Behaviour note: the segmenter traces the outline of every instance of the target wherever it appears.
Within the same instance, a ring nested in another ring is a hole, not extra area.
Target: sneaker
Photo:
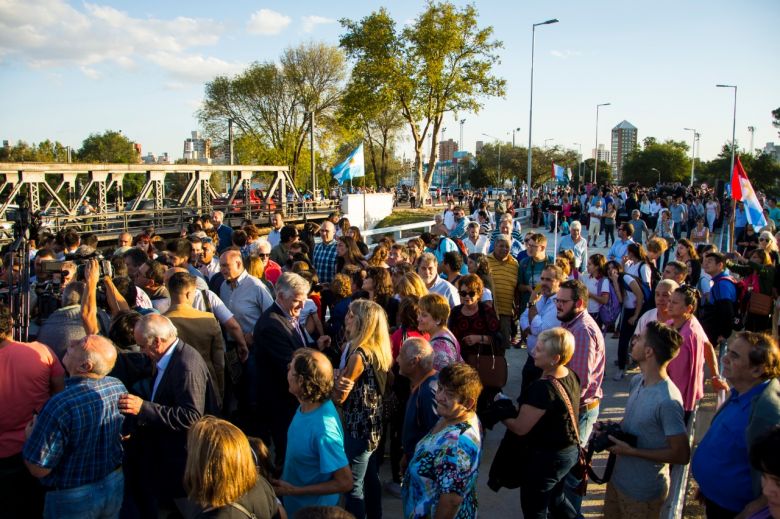
[[[625,376],[625,372],[621,370],[618,370],[613,377],[613,380],[616,381],[622,381]]]
[[[401,498],[401,484],[391,481],[387,481],[384,485],[384,490],[389,494],[397,498]]]

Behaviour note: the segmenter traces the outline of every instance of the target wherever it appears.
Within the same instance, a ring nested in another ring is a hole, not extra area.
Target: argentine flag
[[[562,166],[556,165],[554,162],[552,165],[552,180],[557,181],[563,183],[568,182],[569,178],[567,174],[567,169]]]
[[[767,222],[763,214],[763,210],[749,180],[738,156],[737,155],[731,181],[731,192],[735,201],[742,201],[746,213],[747,221],[757,229],[766,226]]]
[[[363,149],[363,144],[361,143],[347,158],[345,161],[332,168],[331,172],[333,177],[340,185],[344,182],[352,179],[365,176],[364,156]]]

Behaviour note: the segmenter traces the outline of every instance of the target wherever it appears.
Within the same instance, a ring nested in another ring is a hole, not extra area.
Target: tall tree
[[[449,2],[437,2],[429,1],[425,10],[413,23],[398,31],[387,10],[383,8],[357,22],[346,19],[340,21],[346,32],[341,38],[340,43],[354,63],[352,79],[361,83],[369,90],[381,92],[397,104],[410,129],[415,152],[415,168],[419,193],[425,193],[435,171],[440,130],[445,112],[478,112],[482,106],[481,99],[490,96],[504,96],[506,81],[491,75],[492,66],[499,61],[496,52],[503,44],[492,39],[492,27],[478,28],[476,8],[472,5],[459,8]],[[425,174],[422,159],[423,145],[430,131],[431,137],[430,159]]]
[[[305,113],[315,111],[315,120],[330,117],[337,106],[345,73],[345,62],[343,54],[338,48],[319,43],[311,43],[286,49],[280,59],[280,66],[270,62],[252,64],[248,69],[232,78],[221,76],[206,84],[204,103],[196,115],[208,134],[218,141],[223,141],[227,134],[228,122],[232,119],[238,134],[249,139],[255,149],[271,148],[276,152],[270,157],[272,164],[289,165],[292,178],[296,179],[311,120]]]
[[[773,122],[772,123],[774,127],[780,129],[780,107],[772,111]],[[778,133],[779,137],[780,135],[780,130]]]
[[[78,159],[82,162],[107,163],[123,163],[127,164],[138,163],[140,157],[134,146],[134,143],[120,132],[111,130],[107,130],[101,134],[90,134],[83,142],[81,147],[77,153]]]
[[[660,144],[654,137],[649,137],[644,140],[644,146],[629,153],[623,166],[623,183],[638,182],[642,185],[654,185],[659,179],[659,171],[661,182],[685,182],[690,180],[691,163],[688,154],[689,147],[685,142],[668,140]]]

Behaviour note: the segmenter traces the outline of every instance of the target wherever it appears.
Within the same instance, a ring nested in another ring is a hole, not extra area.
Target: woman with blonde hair
[[[773,265],[777,265],[780,261],[780,253],[778,249],[778,245],[772,233],[768,231],[762,231],[759,235],[759,248],[765,251],[770,257]]]
[[[281,509],[276,499],[272,488],[268,481],[258,474],[258,468],[249,441],[242,431],[232,424],[212,416],[204,416],[190,428],[187,438],[187,450],[188,454],[184,477],[184,485],[190,501],[200,509],[198,518],[227,518],[235,516],[234,512],[263,519],[278,517]]]
[[[422,278],[415,272],[408,272],[399,278],[394,287],[395,294],[399,296],[399,299],[409,296],[416,296],[418,299],[429,293],[428,290]]]
[[[348,341],[342,354],[336,386],[334,390],[334,402],[342,405],[345,435],[344,446],[353,474],[353,488],[346,496],[345,508],[359,519],[365,518],[368,509],[372,517],[381,517],[381,488],[376,460],[372,455],[379,444],[383,428],[383,410],[382,399],[387,383],[387,376],[392,364],[392,353],[386,313],[380,305],[372,301],[362,299],[351,302],[345,321],[345,334]]]
[[[568,509],[567,497],[563,492],[563,479],[577,461],[579,443],[577,417],[580,401],[580,383],[576,374],[566,366],[573,356],[575,343],[573,334],[559,326],[540,333],[533,354],[534,364],[543,371],[542,377],[533,383],[521,396],[519,412],[509,407],[507,414],[513,417],[503,420],[510,434],[525,437],[528,450],[518,469],[522,471],[521,482],[521,507],[524,517],[547,517],[548,511],[553,513]]]

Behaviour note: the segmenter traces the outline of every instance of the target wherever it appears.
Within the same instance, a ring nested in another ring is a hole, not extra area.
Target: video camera
[[[609,437],[610,436],[627,443],[633,447],[637,446],[637,436],[623,431],[619,423],[613,422],[604,422],[591,439],[589,443],[589,450],[598,453],[604,451],[615,444]]]

